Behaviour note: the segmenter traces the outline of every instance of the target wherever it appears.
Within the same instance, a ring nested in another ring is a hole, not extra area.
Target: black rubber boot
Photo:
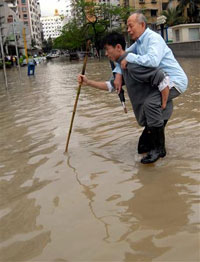
[[[168,120],[164,120],[164,128],[167,124]]]
[[[162,158],[166,156],[165,141],[164,127],[160,127],[162,128],[158,128],[157,131],[157,137],[159,138],[158,141],[158,145],[160,152],[160,157],[162,157]]]
[[[142,154],[145,153],[150,152],[151,148],[151,132],[146,125],[139,139],[138,146],[138,154]],[[161,152],[161,157],[164,157],[166,155],[166,151],[164,146],[164,149],[162,153]],[[169,120],[164,120],[164,127],[165,127],[168,121]]]
[[[141,159],[141,163],[146,164],[153,163],[157,161],[160,157],[164,157],[166,155],[165,144],[164,127],[164,126],[160,127],[153,127],[149,128],[149,129],[151,133],[151,149],[146,156]]]
[[[151,149],[151,142],[150,144],[151,138],[151,134],[147,127],[148,126],[146,126],[143,131],[139,139],[138,146],[138,154],[141,154],[149,152]]]

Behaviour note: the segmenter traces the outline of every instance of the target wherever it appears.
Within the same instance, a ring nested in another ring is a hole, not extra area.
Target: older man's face
[[[127,21],[127,30],[129,34],[131,37],[131,39],[135,41],[136,40],[142,35],[145,30],[145,24],[144,22],[140,23],[137,20],[137,16],[135,15],[133,15],[129,17]]]

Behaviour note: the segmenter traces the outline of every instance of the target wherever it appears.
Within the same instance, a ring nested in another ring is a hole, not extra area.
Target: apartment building
[[[62,27],[63,25],[63,21],[60,15],[59,15],[57,10],[55,10],[55,15],[53,16],[49,16],[41,17],[41,21],[42,25],[43,36],[45,40],[48,40],[48,38],[56,39],[59,35],[60,37]]]
[[[4,1],[7,5],[9,8],[13,10],[15,14],[18,14],[17,1],[18,0],[4,0]]]
[[[28,26],[30,30],[32,42],[32,46],[33,46],[38,49],[41,49],[42,44],[41,37],[41,28],[40,19],[41,15],[40,6],[39,0],[17,0],[18,12],[19,17],[22,21],[23,19],[24,24]]]
[[[116,5],[114,6],[120,5],[120,0],[98,0],[96,2],[101,4],[105,4]]]
[[[24,24],[22,20],[20,20],[18,15],[17,8],[17,2],[12,0],[8,1],[0,0],[0,31],[2,38],[2,43],[4,47],[6,55],[7,54],[14,54],[16,53],[15,46],[15,36],[17,41],[17,45],[19,53],[24,53],[24,44],[23,31],[25,28],[26,34],[26,36],[27,46],[29,50],[31,48],[31,44],[30,33],[29,28],[25,25]]]
[[[145,14],[146,18],[147,17],[149,25],[150,24],[156,24],[157,17],[161,15],[162,11],[167,9],[169,2],[169,0],[120,0],[120,5],[125,6],[129,6],[135,9],[136,10],[144,10]]]

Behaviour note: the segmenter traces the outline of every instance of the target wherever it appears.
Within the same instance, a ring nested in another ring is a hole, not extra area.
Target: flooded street
[[[198,226],[200,215],[198,200],[199,193],[200,145],[199,113],[200,109],[200,59],[178,58],[189,79],[189,88],[185,93],[174,101],[174,112],[166,128],[166,142],[167,156],[151,165],[144,165],[140,163],[141,156],[137,154],[137,141],[142,130],[136,122],[126,92],[128,115],[124,113],[117,94],[112,94],[89,87],[82,87],[67,154],[64,153],[70,123],[78,85],[76,81],[77,74],[81,72],[83,61],[71,63],[61,58],[60,59],[37,65],[35,76],[27,77],[27,68],[21,68],[22,83],[20,83],[17,69],[7,69],[9,87],[7,92],[4,85],[3,70],[0,71],[0,235],[0,261],[53,262],[70,261],[74,262],[154,261],[164,262],[173,261],[189,262],[200,261],[199,236]],[[111,76],[110,66],[107,60],[98,61],[90,59],[86,71],[92,79],[106,80]]]

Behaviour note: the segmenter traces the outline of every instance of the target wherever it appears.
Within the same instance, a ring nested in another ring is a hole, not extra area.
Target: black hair
[[[125,39],[123,35],[117,32],[110,32],[112,33],[108,33],[103,39],[102,38],[101,45],[103,49],[105,45],[110,45],[114,47],[118,44],[120,44],[123,50],[125,50],[126,44]]]

